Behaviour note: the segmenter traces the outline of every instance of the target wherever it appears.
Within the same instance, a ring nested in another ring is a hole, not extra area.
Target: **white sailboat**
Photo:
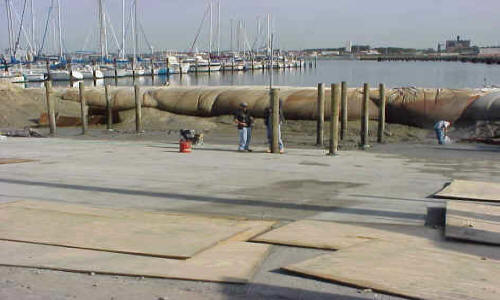
[[[44,81],[45,78],[43,70],[25,70],[24,72],[23,70],[23,75],[26,82],[39,82]]]
[[[0,72],[0,82],[19,83],[21,83],[25,81],[24,77],[21,73],[15,72],[7,72],[4,71]]]
[[[93,79],[94,77],[94,71],[91,65],[86,65],[85,66],[81,68],[77,68],[76,70],[73,70],[73,74],[76,71],[82,74],[84,80],[85,79]],[[95,77],[96,79],[100,79],[104,78],[103,72],[102,72],[98,69],[96,69],[95,72]]]
[[[50,72],[50,76],[53,81],[69,81],[70,79],[70,71],[64,70],[51,70]],[[72,71],[72,76],[71,80],[76,81],[83,80],[83,76],[81,72],[74,70],[76,71]]]

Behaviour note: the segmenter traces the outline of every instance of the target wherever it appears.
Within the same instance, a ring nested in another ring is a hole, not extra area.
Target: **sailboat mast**
[[[211,57],[212,49],[213,30],[213,9],[212,5],[213,5],[212,1],[210,0],[209,5],[210,22],[209,37],[209,57]]]
[[[104,16],[102,0],[98,0],[99,16],[99,28],[100,34],[99,43],[100,47],[101,59],[104,59],[105,55],[104,42]]]
[[[107,29],[107,21],[108,23],[105,7],[103,4],[103,19],[104,43],[104,54],[106,59],[108,56],[108,46]]]
[[[57,0],[58,12],[58,27],[59,45],[59,55],[61,59],[63,56],[62,36],[62,32],[61,17],[61,13],[60,0]]]
[[[11,58],[13,55],[13,35],[12,20],[12,16],[10,4],[10,0],[5,0],[6,10],[8,27],[9,47],[9,51]]]
[[[219,0],[218,3],[218,17],[217,26],[218,24],[217,31],[217,39],[218,37],[217,44],[217,53],[219,57],[220,55],[221,35],[221,8],[220,3],[221,5],[221,0]]]
[[[138,35],[139,33],[138,29],[137,10],[137,0],[134,0],[134,38],[135,42],[134,47],[134,61],[135,61],[137,57],[137,53],[139,46],[139,39]]]
[[[121,52],[121,58],[124,59],[125,53],[125,0],[122,0],[122,35]]]
[[[233,45],[233,20],[231,17],[230,22],[230,48],[231,52],[234,52]]]
[[[267,46],[266,44],[267,48],[267,52],[269,55],[271,48],[270,50],[271,42],[271,23],[270,25],[271,20],[271,16],[269,13],[267,16]]]
[[[31,35],[32,41],[32,49],[33,56],[36,52],[36,41],[35,34],[35,19],[34,4],[34,0],[32,0],[30,1],[31,7],[31,29],[32,37]]]

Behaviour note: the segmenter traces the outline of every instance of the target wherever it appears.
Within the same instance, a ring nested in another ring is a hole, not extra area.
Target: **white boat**
[[[114,78],[115,76],[115,71],[114,66],[110,65],[101,65],[100,68],[100,70],[105,78]],[[126,70],[124,69],[118,68],[116,69],[117,77],[124,77],[128,76]]]
[[[229,61],[224,64],[221,69],[224,71],[243,71],[247,68],[245,63],[243,61],[239,61],[233,62],[234,61]]]
[[[44,81],[45,78],[44,73],[42,70],[27,70],[23,72],[23,75],[26,82],[39,82]]]
[[[83,77],[83,79],[93,79],[94,77],[94,72],[92,67],[88,65],[87,65],[82,68],[81,68],[74,70],[73,69],[73,74],[76,71],[81,73]],[[96,79],[100,79],[104,78],[104,74],[98,69],[96,69],[95,72]]]
[[[66,70],[51,70],[50,73],[51,79],[54,81],[66,81],[70,80],[70,72]],[[84,79],[83,78],[83,74],[78,71],[74,70],[76,71],[72,71],[72,80],[76,81]]]
[[[194,61],[194,63],[191,63],[190,67],[190,71],[193,72],[216,72],[221,70],[222,65],[218,62],[210,62],[206,59],[205,59],[200,56],[195,56]]]
[[[19,73],[3,72],[1,73],[0,74],[0,82],[19,83],[21,83],[25,81],[25,79],[23,75]]]
[[[152,73],[151,69],[145,69],[144,71],[144,75],[147,76],[151,76],[152,74]],[[154,75],[159,75],[159,70],[161,69],[157,68],[154,68],[153,71]]]
[[[187,62],[184,62],[180,63],[177,58],[177,57],[173,56],[169,56],[168,59],[168,70],[170,74],[177,74],[181,73],[185,74],[189,72],[191,64]],[[159,74],[162,75],[166,75],[167,68],[161,68]]]
[[[140,68],[133,70],[135,71],[135,75],[138,76],[144,76],[145,74],[145,70]]]

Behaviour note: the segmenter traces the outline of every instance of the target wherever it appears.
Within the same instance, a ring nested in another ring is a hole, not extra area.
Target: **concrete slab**
[[[117,253],[44,245],[33,244],[20,242],[0,241],[0,265],[7,266],[26,267],[77,272],[92,272],[106,274],[168,278],[216,282],[245,283],[251,279],[257,267],[267,254],[270,246],[266,245],[241,242],[231,242],[223,243],[204,252],[197,256],[187,260],[180,260],[141,256]]]
[[[490,205],[461,201],[448,201],[446,212],[446,226],[445,233],[446,237],[473,241],[500,245],[500,205]]]
[[[251,241],[282,245],[313,248],[331,250],[336,250],[343,249],[375,240],[381,240],[390,241],[398,243],[404,243],[421,237],[417,235],[405,234],[401,227],[385,226],[374,224],[350,224],[310,220],[303,220],[294,222],[256,237]],[[411,230],[413,226],[406,226],[407,229]]]
[[[454,180],[442,190],[435,194],[434,197],[441,198],[485,201],[500,202],[500,183],[492,182],[466,181],[467,180]]]
[[[182,214],[152,213],[136,210],[118,210],[88,207],[77,205],[67,205],[54,203],[22,201],[0,205],[0,239],[15,241],[19,241],[106,251],[185,259],[213,246],[219,242],[230,239],[242,241],[270,228],[274,222],[268,221],[250,221],[226,218],[221,218]]]
[[[21,138],[9,139],[0,146],[0,157],[22,157],[41,161],[36,163],[1,165],[0,170],[0,202],[24,200],[79,204],[116,210],[132,208],[154,212],[173,212],[259,219],[277,219],[288,222],[305,218],[325,221],[409,224],[423,226],[428,206],[445,207],[446,200],[427,197],[453,178],[467,180],[500,182],[500,163],[496,163],[500,151],[471,144],[456,144],[438,147],[432,139],[427,143],[373,144],[369,151],[341,151],[339,156],[329,158],[325,151],[305,145],[308,149],[295,149],[289,146],[285,155],[265,154],[265,137],[256,135],[254,153],[236,153],[237,131],[229,132],[224,139],[219,139],[211,133],[206,134],[205,146],[187,155],[177,153],[179,145],[164,143],[166,138],[174,143],[177,133],[157,132],[143,135],[121,132],[109,133],[103,128],[90,128],[88,136],[80,136],[80,128],[75,128],[63,139],[64,131],[58,131],[59,138],[35,139]],[[252,282],[247,285],[230,285],[147,278],[142,280],[120,276],[90,276],[86,274],[35,270],[27,268],[0,267],[0,295],[8,299],[28,298],[35,294],[48,299],[85,298],[157,298],[161,296],[170,298],[217,299],[279,298],[350,299],[396,298],[378,295],[347,287],[289,275],[275,271],[280,267],[302,261],[319,254],[317,249],[275,246]],[[500,254],[496,246],[454,242],[446,245],[457,245],[453,251],[498,259]],[[409,226],[391,225],[392,231]]]
[[[500,261],[485,259],[479,256],[468,255],[441,248],[440,245],[431,243],[417,244],[394,243],[383,241],[372,241],[364,244],[317,257],[300,263],[284,267],[285,270],[300,274],[311,276],[331,281],[381,292],[418,299],[473,299],[494,300],[500,297]]]

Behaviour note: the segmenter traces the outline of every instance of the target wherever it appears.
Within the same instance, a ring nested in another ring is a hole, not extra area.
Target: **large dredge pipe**
[[[386,89],[387,107],[387,122],[423,127],[430,127],[435,121],[444,119],[453,121],[496,120],[500,119],[500,92],[496,92],[468,89],[457,90],[449,89],[402,88]],[[270,105],[269,90],[264,87],[237,87],[144,87],[144,92],[141,100],[144,107],[150,107],[177,114],[205,117],[233,114],[242,102],[248,102],[250,112],[259,117],[263,117],[265,108]],[[287,119],[302,120],[315,120],[317,116],[317,90],[313,88],[280,87],[280,97],[284,102],[284,114]],[[133,88],[114,88],[110,95],[113,109],[118,111],[133,109],[135,105]],[[363,92],[361,88],[352,88],[347,90],[348,111],[350,120],[360,119],[361,115]],[[85,94],[88,104],[92,108],[104,109],[106,105],[104,89],[94,88],[85,90]],[[378,89],[372,89],[370,93],[369,110],[371,119],[378,119],[378,106],[380,102]],[[78,101],[78,91],[74,89],[66,89],[60,93],[62,100],[73,101]],[[325,89],[325,106],[330,108],[331,89]],[[330,117],[330,112],[326,111],[326,118]]]

